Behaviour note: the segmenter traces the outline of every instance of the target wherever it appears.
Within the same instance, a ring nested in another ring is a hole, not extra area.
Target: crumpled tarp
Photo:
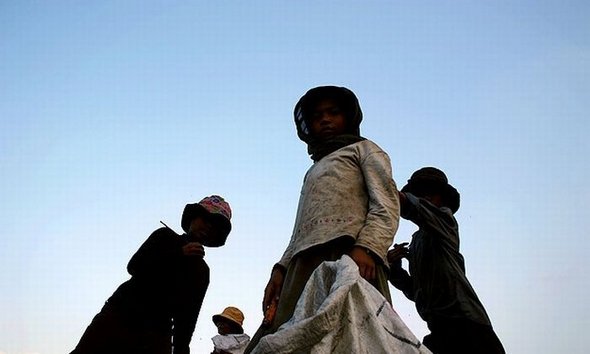
[[[386,300],[376,289],[360,276],[356,263],[349,256],[343,256],[340,260],[333,262],[324,262],[313,273],[298,301],[293,317],[279,328],[277,332],[263,337],[251,354],[291,354],[296,353],[325,354],[338,353],[347,354],[356,353],[385,354],[401,353],[406,354],[431,353],[413,334]]]

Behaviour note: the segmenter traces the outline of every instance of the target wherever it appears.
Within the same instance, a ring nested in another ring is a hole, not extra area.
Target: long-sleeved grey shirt
[[[401,268],[392,267],[390,280],[395,287],[403,291],[406,296],[415,303],[418,312],[425,321],[430,321],[434,316],[456,318],[466,318],[481,324],[490,325],[490,321],[486,312],[465,274],[464,258],[459,251],[459,232],[457,222],[450,209],[445,207],[439,208],[427,201],[416,197],[410,193],[406,193],[406,201],[402,209],[402,217],[415,223],[419,228],[412,236],[412,240],[409,247],[409,271],[411,276]]]
[[[396,186],[393,180],[390,159],[382,149],[370,140],[364,140],[334,151],[313,164],[306,174],[300,196],[295,224],[290,242],[279,263],[286,267],[294,255],[311,247],[328,242],[342,236],[349,236],[355,239],[355,245],[367,248],[380,258],[386,266],[386,252],[391,245],[399,222],[399,200]]]

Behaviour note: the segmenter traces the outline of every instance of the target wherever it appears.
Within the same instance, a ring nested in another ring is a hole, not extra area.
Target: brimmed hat
[[[238,308],[229,306],[224,309],[221,314],[214,315],[212,318],[213,322],[217,325],[220,320],[227,320],[230,324],[235,326],[236,331],[241,335],[244,331],[242,325],[243,325],[244,317],[243,313]]]
[[[294,117],[298,135],[302,141],[308,143],[314,138],[310,135],[309,124],[309,116],[321,100],[330,99],[335,101],[346,117],[347,123],[348,134],[356,135],[360,135],[360,124],[362,120],[362,112],[356,95],[350,90],[344,87],[330,86],[320,86],[308,90],[305,95],[300,98],[295,107],[294,112]]]
[[[219,247],[224,245],[231,229],[231,219],[232,213],[229,205],[221,196],[213,195],[204,198],[199,203],[187,204],[184,209],[181,219],[181,227],[187,234],[189,231],[190,225],[194,218],[200,215],[206,215],[219,230],[219,237],[205,241],[204,246],[213,247]]]
[[[446,176],[443,171],[433,167],[425,167],[414,172],[406,185],[400,190],[403,192],[408,192],[420,197],[430,194],[440,194],[442,197],[444,205],[450,208],[454,214],[459,209],[460,203],[460,194],[453,186],[449,184]]]

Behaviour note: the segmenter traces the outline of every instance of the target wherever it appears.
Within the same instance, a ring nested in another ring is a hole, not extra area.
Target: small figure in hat
[[[419,228],[412,236],[412,240],[408,248],[407,243],[397,244],[387,253],[391,271],[390,282],[405,294],[408,299],[414,301],[419,315],[426,321],[431,333],[424,337],[423,342],[434,354],[459,353],[498,354],[505,352],[491,325],[490,319],[465,274],[464,258],[459,251],[459,236],[458,223],[454,216],[460,206],[460,196],[457,190],[449,184],[445,172],[433,167],[425,167],[413,173],[406,186],[399,193],[401,205],[401,217],[415,223]],[[402,268],[401,258],[407,258],[409,265],[409,273]]]
[[[214,345],[214,351],[210,354],[242,354],[250,341],[250,337],[244,333],[243,327],[244,315],[238,308],[229,306],[225,308],[221,313],[213,316],[212,319],[218,330],[218,334],[212,338]]]
[[[392,177],[392,169],[389,155],[372,141],[360,135],[360,126],[363,116],[356,94],[344,87],[330,86],[321,86],[310,89],[299,99],[294,109],[294,119],[298,136],[307,146],[307,151],[313,162],[305,175],[291,239],[281,258],[272,268],[271,275],[264,292],[263,302],[264,322],[253,337],[245,353],[252,352],[261,338],[274,332],[293,315],[297,302],[314,270],[324,261],[336,261],[344,255],[350,256],[357,265],[361,276],[369,282],[391,303],[388,280],[387,251],[392,244],[399,220],[399,205],[396,185]]]
[[[189,346],[202,303],[209,284],[209,268],[204,259],[204,247],[219,247],[224,245],[231,229],[231,207],[222,197],[214,195],[203,199],[198,203],[186,205],[181,218],[181,225],[186,234],[179,235],[166,226],[154,231],[132,257],[127,268],[132,278],[120,285],[89,325],[72,354],[121,354],[125,353],[158,354],[190,354]]]

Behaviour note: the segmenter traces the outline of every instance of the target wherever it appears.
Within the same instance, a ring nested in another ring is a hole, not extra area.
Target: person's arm
[[[162,272],[163,268],[170,266],[174,259],[182,256],[182,250],[181,243],[177,242],[178,235],[168,228],[160,228],[152,233],[131,258],[128,264],[127,269],[130,275],[137,276],[151,275]]]
[[[283,254],[281,258],[277,264],[281,265],[285,269],[287,268],[294,254],[294,246],[296,239],[296,229],[299,222],[301,216],[304,203],[304,194],[305,184],[308,178],[309,170],[303,180],[303,185],[301,190],[297,208],[296,219],[294,224],[294,228],[290,238],[289,243]]]
[[[279,261],[272,267],[271,276],[265,288],[262,304],[264,317],[263,324],[271,324],[274,317],[274,313],[276,309],[276,305],[280,296],[286,270],[293,256],[295,239],[295,231],[294,229],[288,245]],[[297,225],[301,213],[303,193],[301,192],[298,204],[297,215],[295,225]],[[307,178],[307,173],[304,179],[304,185]]]
[[[427,235],[440,238],[451,243],[454,247],[458,247],[458,227],[457,222],[449,208],[439,208],[423,198],[419,198],[410,193],[399,193],[403,195],[402,217],[411,221],[421,228],[428,231]]]
[[[391,166],[389,158],[385,152],[380,150],[369,154],[360,161],[360,167],[364,177],[366,190],[368,194],[368,210],[364,226],[360,231],[353,249],[350,253],[351,258],[356,262],[362,275],[365,279],[370,280],[374,277],[376,260],[386,265],[386,256],[387,250],[391,245],[399,224],[399,203],[397,189],[392,177]]]
[[[413,285],[411,276],[409,275],[407,271],[402,268],[402,259],[408,257],[408,252],[407,243],[400,244],[396,244],[393,249],[389,251],[387,256],[390,268],[389,280],[392,285],[403,292],[408,299],[414,301]]]
[[[402,269],[401,263],[398,265],[392,265],[390,269],[390,275],[389,279],[391,284],[403,293],[409,300],[414,301],[414,293],[412,285],[412,281],[411,277],[406,270]]]
[[[284,276],[286,271],[285,267],[277,263],[272,269],[271,276],[267,285],[264,292],[263,305],[262,303],[264,316],[263,324],[268,325],[272,324],[276,313],[276,307],[278,303],[280,296],[284,280]]]

